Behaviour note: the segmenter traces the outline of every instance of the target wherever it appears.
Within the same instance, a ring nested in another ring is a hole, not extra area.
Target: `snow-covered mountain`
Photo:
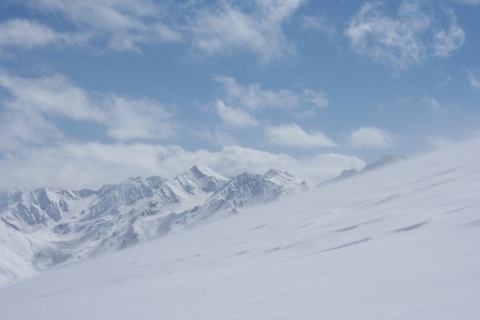
[[[397,156],[387,155],[376,161],[372,163],[368,164],[360,170],[354,169],[350,169],[342,171],[340,175],[334,178],[321,183],[318,185],[326,184],[338,181],[363,173],[368,172],[372,170],[378,169],[407,159],[405,155]]]
[[[370,170],[374,170],[377,169],[402,161],[406,160],[408,158],[404,155],[396,156],[390,155],[386,155],[383,157],[375,162],[367,164],[360,172],[366,172]]]
[[[298,319],[395,319],[426,320],[450,319],[477,320],[480,313],[480,192],[480,138],[393,164],[337,183],[324,185],[265,205],[244,209],[242,213],[188,230],[173,233],[151,242],[47,273],[0,290],[1,319],[29,320],[34,319],[179,319],[273,319],[277,320]],[[27,244],[11,242],[11,248]],[[258,183],[245,184],[253,190]],[[16,231],[1,223],[0,228]]]
[[[205,166],[195,166],[171,180],[167,180],[160,177],[134,177],[116,185],[106,185],[96,191],[90,190],[73,191],[50,188],[43,188],[35,190],[13,190],[0,192],[0,227],[5,230],[2,235],[24,245],[12,247],[10,242],[0,240],[0,253],[9,252],[0,256],[0,284],[14,281],[30,275],[36,270],[42,270],[53,266],[72,264],[103,252],[125,248],[135,244],[151,240],[170,231],[174,228],[189,228],[197,224],[235,213],[241,208],[275,200],[283,195],[306,189],[305,183],[287,173],[271,170],[263,176],[246,173],[230,179],[224,177]],[[22,264],[24,268],[15,268],[13,264]],[[22,270],[28,270],[24,275]]]
[[[305,182],[287,173],[271,169],[263,175],[244,173],[230,180],[220,188],[208,199],[203,204],[178,214],[172,213],[163,228],[169,230],[194,226],[222,218],[226,216],[238,213],[241,208],[249,206],[263,204],[277,200],[283,195],[290,194],[308,189]]]

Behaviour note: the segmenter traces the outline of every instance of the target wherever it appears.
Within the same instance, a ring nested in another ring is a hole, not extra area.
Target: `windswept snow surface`
[[[0,290],[0,308],[3,319],[222,319],[480,319],[480,138],[471,141],[332,184],[324,186],[212,223],[170,234],[153,242],[69,267],[52,271]]]

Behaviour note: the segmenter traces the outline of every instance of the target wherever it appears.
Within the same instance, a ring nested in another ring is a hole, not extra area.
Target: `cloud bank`
[[[47,180],[50,187],[61,187],[74,189],[89,188],[95,189],[106,183],[117,183],[132,176],[150,176],[154,175],[171,178],[196,164],[204,164],[227,177],[237,175],[244,172],[263,173],[272,168],[287,171],[313,185],[336,176],[343,170],[349,168],[361,169],[365,164],[360,158],[333,153],[321,154],[306,158],[297,158],[281,153],[274,153],[233,145],[227,146],[215,152],[202,149],[192,152],[175,145],[164,145],[140,143],[124,144],[126,143],[104,144],[96,142],[81,143],[65,142],[54,147],[38,148],[21,148],[14,154],[4,154],[0,159],[0,174],[2,178],[0,188],[16,187],[20,186],[34,188],[44,186]]]
[[[15,149],[18,144],[44,145],[67,140],[68,136],[60,130],[56,124],[57,118],[77,122],[91,122],[100,125],[105,131],[107,136],[116,140],[125,141],[135,139],[164,139],[173,136],[176,125],[164,107],[157,102],[142,98],[135,98],[123,97],[115,95],[93,96],[73,84],[66,78],[60,75],[56,75],[34,79],[29,79],[12,76],[4,72],[0,72],[0,85],[8,94],[2,97],[2,104],[5,109],[0,118],[0,133],[3,137],[0,142],[0,146],[5,150]]]
[[[332,147],[336,145],[325,135],[319,131],[308,132],[304,131],[301,127],[296,124],[286,124],[288,125],[270,126],[267,129],[267,135],[271,143],[277,145],[293,147],[309,148]]]
[[[392,134],[386,131],[373,127],[364,127],[353,131],[349,136],[347,140],[348,145],[353,148],[359,148],[363,147],[372,148],[384,148],[393,146],[394,139]]]

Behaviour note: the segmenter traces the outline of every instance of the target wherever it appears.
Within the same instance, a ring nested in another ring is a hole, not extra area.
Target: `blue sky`
[[[6,0],[0,6],[0,187],[28,187],[51,186],[73,188],[96,188],[105,183],[115,183],[131,176],[159,175],[169,178],[195,164],[205,164],[228,177],[245,171],[262,173],[271,168],[285,170],[313,184],[339,174],[343,169],[358,168],[387,154],[412,155],[466,139],[478,133],[480,122],[480,0],[356,1],[271,0],[221,1],[88,0],[82,1],[50,0]]]

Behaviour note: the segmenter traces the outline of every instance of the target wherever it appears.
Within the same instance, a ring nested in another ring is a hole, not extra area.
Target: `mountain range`
[[[270,170],[263,175],[246,173],[228,179],[205,166],[197,165],[170,180],[155,176],[146,178],[134,177],[115,185],[105,185],[98,190],[83,189],[79,191],[51,188],[9,190],[0,192],[0,285],[5,284],[28,277],[39,271],[56,266],[68,265],[105,252],[121,249],[150,240],[162,235],[218,219],[225,216],[236,214],[245,207],[267,203],[286,195],[308,189],[306,183],[285,172]]]
[[[287,195],[307,190],[307,183],[285,172],[272,169],[262,175],[258,174],[244,173],[229,179],[202,165],[197,165],[169,180],[158,176],[130,178],[118,184],[107,184],[96,190],[84,189],[77,191],[45,187],[33,190],[19,189],[0,191],[0,267],[0,286],[30,277],[46,269],[73,264],[101,254],[133,246],[179,230],[187,229],[239,213],[243,208],[269,203]],[[379,168],[404,159],[404,157],[386,156],[378,161],[366,166],[360,171],[345,171],[337,177],[326,182],[334,182],[356,174]]]

